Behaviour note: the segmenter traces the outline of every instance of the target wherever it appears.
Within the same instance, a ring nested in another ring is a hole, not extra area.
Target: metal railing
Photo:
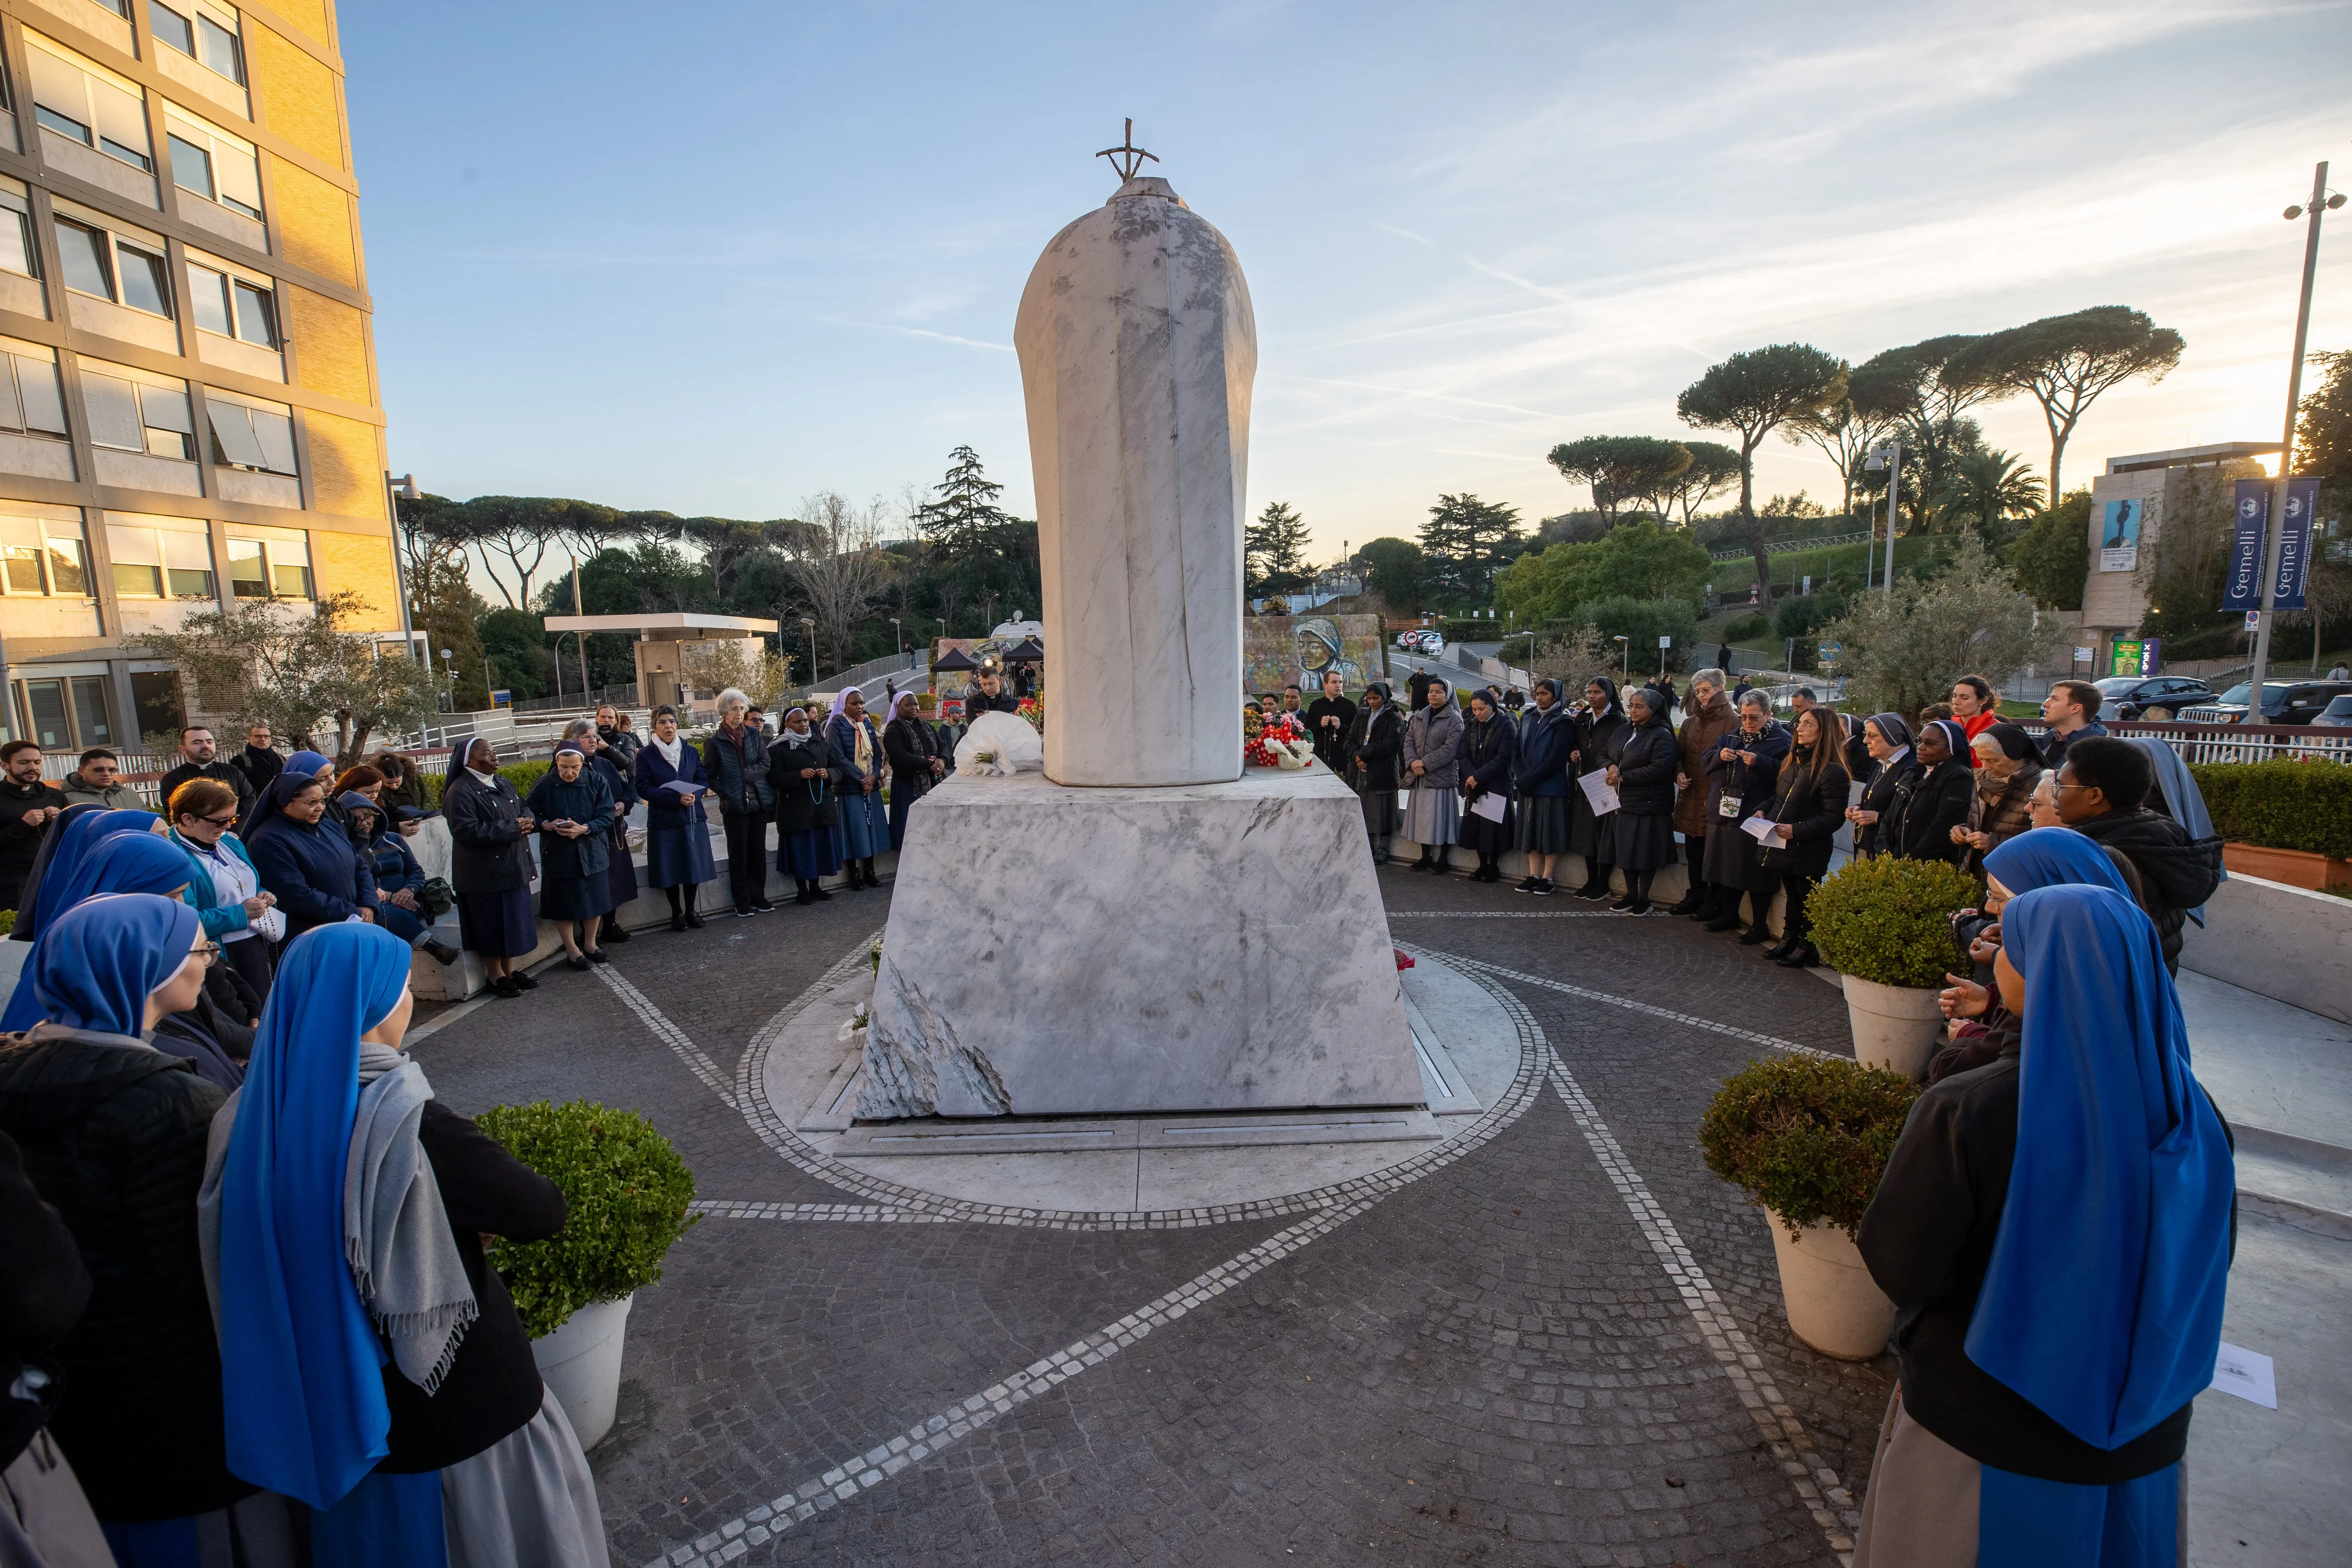
[[[1794,552],[1861,542],[1874,537],[1874,531],[1866,530],[1803,539],[1777,540],[1767,542],[1766,551],[1768,555]],[[1750,559],[1753,552],[1743,544],[1735,548],[1709,551],[1709,559],[1715,562],[1727,562]]]
[[[2109,735],[2161,739],[2187,763],[2238,763],[2281,760],[2309,760],[2352,765],[2352,727],[2274,726],[2180,721],[2102,721]],[[2036,737],[2046,732],[2046,724],[2029,720],[2020,725]]]

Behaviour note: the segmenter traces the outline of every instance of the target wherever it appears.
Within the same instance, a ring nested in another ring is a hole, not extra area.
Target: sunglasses
[[[234,825],[237,817],[233,813],[224,816],[205,816],[199,819],[206,824],[226,828]]]

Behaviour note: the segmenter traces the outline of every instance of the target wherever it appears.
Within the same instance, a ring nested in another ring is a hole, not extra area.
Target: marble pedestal
[[[1424,1097],[1386,921],[1355,795],[1320,764],[1297,773],[1253,768],[1234,783],[1155,787],[1067,788],[1036,774],[945,780],[912,813],[892,898],[857,1108],[860,1119],[1064,1115],[1419,1105]]]

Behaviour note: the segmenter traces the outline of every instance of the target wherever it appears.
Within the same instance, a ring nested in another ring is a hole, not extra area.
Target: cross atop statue
[[[1126,119],[1124,142],[1119,146],[1099,152],[1095,155],[1112,159],[1114,166],[1118,169],[1123,182],[1134,179],[1143,159],[1159,162],[1156,155],[1132,144],[1132,121],[1130,117]]]

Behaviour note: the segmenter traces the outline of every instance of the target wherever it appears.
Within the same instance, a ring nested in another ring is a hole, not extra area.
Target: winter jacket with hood
[[[210,1121],[226,1097],[196,1076],[190,1062],[129,1037],[40,1026],[27,1034],[0,1036],[0,1126],[21,1148],[27,1177],[69,1228],[94,1284],[79,1320],[50,1352],[66,1373],[66,1394],[50,1426],[100,1519],[128,1522],[162,1521],[220,1509],[257,1489],[230,1474],[226,1465],[221,1363],[200,1259],[196,1210]]]
[[[1674,829],[1690,837],[1708,832],[1708,763],[1719,748],[1720,738],[1738,726],[1738,712],[1724,692],[1716,690],[1706,702],[1685,717],[1679,735],[1678,771],[1691,782],[1682,790],[1674,808]]]
[[[1425,707],[1416,710],[1406,724],[1402,757],[1405,765],[1404,788],[1459,789],[1457,756],[1465,725],[1460,709],[1450,700],[1435,710]],[[1418,760],[1425,771],[1417,777],[1411,773],[1411,764]]]
[[[2158,812],[2142,809],[2106,813],[2068,825],[2127,860],[2139,875],[2143,910],[2157,927],[2168,969],[2177,973],[2184,924],[2189,911],[2200,908],[2212,898],[2221,881],[2224,840],[2218,835],[2198,839],[2174,819]]]
[[[1616,787],[1621,809],[1633,816],[1665,816],[1675,809],[1675,776],[1680,761],[1675,737],[1661,708],[1653,710],[1649,721],[1636,725],[1631,720],[1611,738],[1606,762],[1619,769],[1620,780]]]

